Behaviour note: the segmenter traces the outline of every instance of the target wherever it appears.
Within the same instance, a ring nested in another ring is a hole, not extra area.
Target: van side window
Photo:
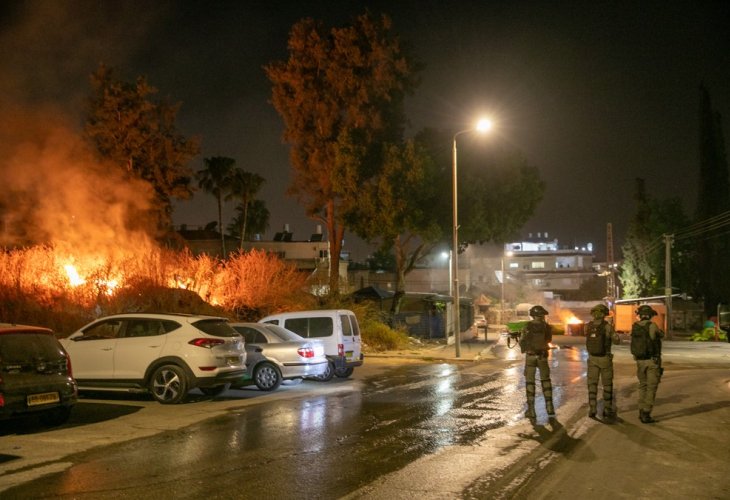
[[[340,315],[339,317],[341,322],[343,335],[348,336],[352,336],[352,329],[349,316],[347,315]]]
[[[306,338],[310,337],[308,330],[308,318],[293,318],[289,319],[286,319],[283,326],[287,329],[294,332],[303,337]]]
[[[327,337],[333,335],[333,323],[332,318],[328,317],[314,317],[309,319],[309,337]]]
[[[356,317],[351,315],[350,314],[350,319],[352,324],[353,332],[354,336],[360,336],[359,324]]]

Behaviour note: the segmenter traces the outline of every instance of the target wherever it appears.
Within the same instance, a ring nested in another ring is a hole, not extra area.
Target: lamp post
[[[453,216],[452,247],[453,302],[454,329],[455,339],[455,355],[457,358],[461,356],[460,343],[460,314],[458,274],[458,201],[457,178],[457,144],[456,140],[459,135],[474,131],[485,132],[491,129],[492,125],[491,121],[484,119],[479,121],[475,127],[463,130],[454,134],[453,139],[452,190]]]

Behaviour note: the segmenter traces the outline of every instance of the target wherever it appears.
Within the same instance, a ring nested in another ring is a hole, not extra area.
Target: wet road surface
[[[474,364],[453,363],[409,364],[382,371],[378,375],[362,378],[357,374],[336,392],[301,398],[264,402],[178,430],[66,457],[73,465],[63,472],[3,492],[3,498],[247,498],[265,496],[279,498],[338,498],[356,492],[375,480],[443,450],[475,445],[504,434],[514,435],[513,425],[524,425],[524,389],[521,359]],[[580,349],[565,348],[553,353],[551,365],[555,404],[559,411],[565,400],[585,400],[584,360]],[[547,420],[538,388],[538,420]],[[237,391],[228,391],[234,398]]]

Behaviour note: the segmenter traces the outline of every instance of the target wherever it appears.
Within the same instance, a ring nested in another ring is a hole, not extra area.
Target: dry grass
[[[188,251],[177,252],[164,249],[146,248],[132,255],[94,256],[70,255],[51,246],[38,246],[0,252],[0,321],[49,326],[62,333],[70,333],[95,317],[118,312],[145,311],[188,312],[225,315],[232,318],[252,320],[269,313],[289,309],[314,307],[314,301],[307,293],[307,276],[297,271],[295,267],[270,254],[259,251],[238,253],[223,262],[206,255],[194,256]]]

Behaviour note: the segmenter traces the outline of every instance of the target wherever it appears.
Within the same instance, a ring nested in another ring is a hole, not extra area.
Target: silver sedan
[[[306,339],[291,331],[276,325],[260,323],[230,323],[232,327],[244,337],[247,356],[246,361],[247,373],[250,378],[260,390],[269,391],[277,389],[284,380],[290,383],[299,383],[304,378],[316,378],[322,376],[327,369],[328,362],[324,352],[324,347],[319,341],[312,339]]]

